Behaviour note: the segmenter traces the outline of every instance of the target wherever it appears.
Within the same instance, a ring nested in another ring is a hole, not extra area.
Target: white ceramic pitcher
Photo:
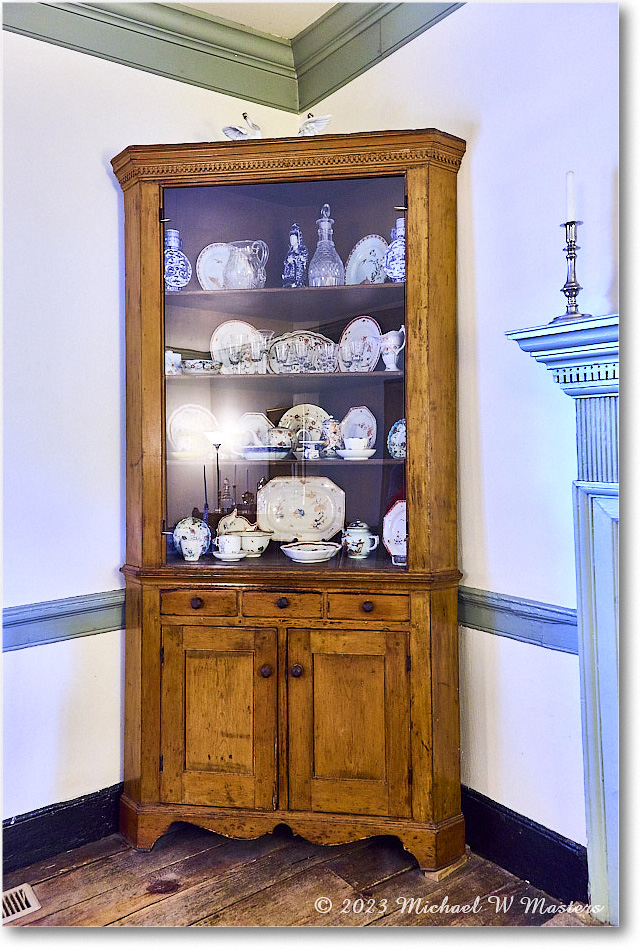
[[[398,355],[405,348],[405,326],[403,325],[397,330],[392,330],[381,336],[381,353],[384,363],[386,371],[394,371],[398,369],[397,364]]]

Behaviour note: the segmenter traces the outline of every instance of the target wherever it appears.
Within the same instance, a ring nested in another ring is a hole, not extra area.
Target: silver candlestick
[[[567,320],[589,319],[591,315],[578,312],[577,296],[582,288],[576,278],[575,262],[579,248],[577,244],[577,226],[584,222],[572,220],[559,225],[566,229],[566,243],[567,277],[566,283],[561,290],[567,298],[567,306],[566,313],[555,318],[552,322]]]

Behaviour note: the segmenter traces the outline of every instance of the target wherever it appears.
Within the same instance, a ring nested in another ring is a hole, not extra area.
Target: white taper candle
[[[567,222],[576,220],[576,207],[575,184],[575,178],[573,170],[566,173],[566,220]]]

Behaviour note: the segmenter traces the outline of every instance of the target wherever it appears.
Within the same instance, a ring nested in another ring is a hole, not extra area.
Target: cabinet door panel
[[[409,688],[406,666],[408,636],[406,632],[364,631],[317,632],[308,630],[290,630],[288,637],[288,680],[290,779],[290,807],[295,810],[395,816],[404,817],[410,814],[409,776],[410,752]],[[292,668],[297,665],[302,668],[301,676],[292,677]]]
[[[277,664],[276,631],[271,629],[237,630],[196,627],[163,627],[164,663],[163,667],[162,720],[163,770],[161,774],[161,797],[162,801],[269,809],[275,807],[276,755],[276,677]],[[260,671],[267,666],[273,671],[267,678]]]

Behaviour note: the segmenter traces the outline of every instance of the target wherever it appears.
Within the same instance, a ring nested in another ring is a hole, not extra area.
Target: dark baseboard
[[[493,862],[556,898],[563,903],[579,902],[588,903],[588,873],[586,848],[480,794],[462,785],[462,810],[465,818],[466,840],[472,851]]]
[[[3,822],[3,872],[7,873],[118,832],[119,824],[119,800],[123,790],[121,783],[68,802],[54,804]]]
[[[474,790],[462,786],[462,808],[466,823],[466,841],[472,851],[497,864],[565,903],[575,901],[588,902],[588,874],[585,848],[487,798]],[[7,873],[118,832],[119,828],[119,800],[123,787],[121,783],[69,802],[55,804],[3,822],[3,869]]]

